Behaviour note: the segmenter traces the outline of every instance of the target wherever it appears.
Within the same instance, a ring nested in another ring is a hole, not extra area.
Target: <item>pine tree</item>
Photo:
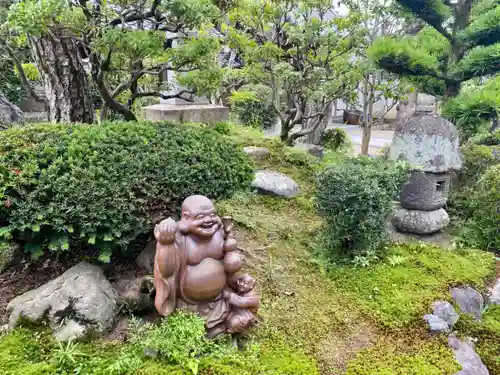
[[[497,123],[496,119],[500,110],[500,93],[498,75],[500,71],[500,0],[398,0],[396,1],[425,25],[416,35],[408,35],[402,38],[381,38],[374,43],[369,51],[370,55],[379,66],[391,72],[409,78],[420,91],[442,98],[444,102],[443,114],[457,124],[466,136],[473,134],[485,120],[493,120],[494,128]]]

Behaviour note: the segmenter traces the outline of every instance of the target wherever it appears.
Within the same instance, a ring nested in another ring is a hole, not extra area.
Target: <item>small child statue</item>
[[[236,276],[233,288],[237,293],[227,289],[222,293],[224,298],[232,308],[231,311],[226,320],[226,333],[234,334],[237,333],[243,333],[251,327],[255,321],[259,306],[260,306],[260,297],[254,290],[256,280],[248,274],[243,274]]]

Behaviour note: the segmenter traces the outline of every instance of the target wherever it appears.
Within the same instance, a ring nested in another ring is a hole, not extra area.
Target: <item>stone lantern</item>
[[[422,235],[432,234],[441,230],[449,224],[449,218],[444,208],[447,201],[451,180],[452,172],[461,169],[462,163],[459,147],[459,135],[457,129],[452,123],[433,113],[418,111],[414,116],[399,126],[394,135],[389,157],[393,160],[406,160],[413,168],[409,180],[400,193],[400,205],[392,221],[394,226],[401,232]]]

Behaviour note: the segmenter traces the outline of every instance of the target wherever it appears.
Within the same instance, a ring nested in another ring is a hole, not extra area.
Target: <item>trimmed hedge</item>
[[[118,122],[99,125],[64,124],[34,125],[0,132],[0,213],[1,223],[0,234],[3,238],[24,242],[25,248],[39,255],[46,248],[56,252],[68,250],[74,241],[85,241],[101,250],[102,260],[110,257],[112,247],[120,246],[125,247],[140,234],[148,230],[155,221],[176,211],[184,198],[192,194],[203,194],[213,199],[227,197],[237,190],[247,187],[253,175],[250,161],[233,142],[213,131],[196,125],[182,126],[169,123],[135,123]]]
[[[388,241],[387,220],[399,191],[408,178],[408,169],[406,164],[398,162],[394,163],[379,158],[373,159],[366,157],[353,157],[338,161],[337,164],[329,165],[319,172],[316,181],[317,190],[316,197],[317,213],[325,219],[323,232],[324,248],[329,256],[334,258],[343,257],[352,258],[365,256],[378,253]]]

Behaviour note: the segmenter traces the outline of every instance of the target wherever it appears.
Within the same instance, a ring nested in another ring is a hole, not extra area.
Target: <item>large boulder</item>
[[[23,120],[23,113],[20,108],[13,104],[0,92],[0,127],[6,128],[5,127],[10,124],[19,122]]]
[[[484,306],[484,300],[482,295],[474,289],[469,286],[465,287],[456,287],[450,289],[452,296],[462,312],[473,316],[479,321],[482,317]]]
[[[144,271],[152,275],[154,268],[154,259],[156,251],[156,241],[151,239],[136,259],[136,263],[141,271]]]
[[[115,289],[118,295],[117,303],[125,308],[129,312],[142,312],[154,310],[154,290],[155,292],[154,278],[150,276],[139,277],[141,278],[121,279],[115,285]]]
[[[14,258],[16,253],[20,252],[20,248],[19,244],[12,242],[0,242],[0,273],[1,273],[10,265]]]
[[[434,211],[429,211],[411,210],[400,208],[396,212],[392,220],[393,225],[399,230],[404,233],[412,233],[420,235],[426,235],[435,233],[446,227],[449,223],[450,219],[446,211],[442,208]]]
[[[454,336],[450,336],[448,340],[448,344],[453,351],[457,362],[462,366],[462,370],[453,375],[489,375],[489,372],[479,356],[475,351],[473,347],[468,343],[461,341]]]
[[[324,157],[324,147],[319,145],[306,143],[297,143],[293,146],[297,149],[308,153],[313,156],[321,158]]]
[[[495,284],[494,285],[491,290],[491,293],[489,297],[489,303],[492,304],[496,305],[500,305],[500,278],[498,279],[497,279]]]
[[[116,300],[117,296],[111,285],[100,268],[85,262],[81,262],[68,270],[60,276],[44,285],[15,298],[8,304],[7,309],[9,315],[9,328],[15,328],[23,319],[38,324],[47,318],[57,338],[62,341],[72,340],[81,336],[90,331],[101,333],[111,329],[118,310]]]
[[[261,147],[251,146],[247,146],[249,147],[244,147],[243,152],[247,154],[250,157],[255,160],[262,160],[268,158],[270,154],[270,152],[267,148]]]
[[[297,183],[293,180],[285,175],[274,171],[260,170],[255,173],[255,178],[251,185],[255,189],[262,194],[277,196],[279,197],[292,198],[300,193],[300,189]]]

